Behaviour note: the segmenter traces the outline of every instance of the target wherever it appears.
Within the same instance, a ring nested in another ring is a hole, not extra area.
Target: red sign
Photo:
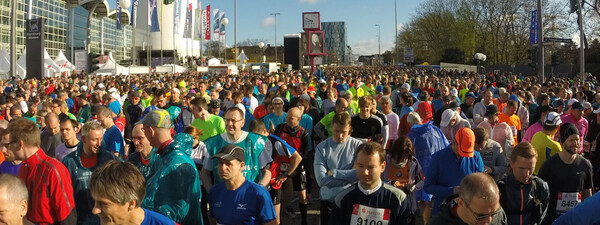
[[[211,38],[211,12],[210,5],[208,5],[206,11],[206,25],[205,40],[210,40]]]

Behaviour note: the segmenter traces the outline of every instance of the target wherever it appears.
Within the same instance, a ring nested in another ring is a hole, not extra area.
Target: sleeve
[[[600,208],[600,194],[596,194],[591,197],[587,199],[577,206],[566,213],[562,215],[551,224],[556,225],[569,225],[592,224],[600,224],[600,214],[598,214],[598,208]]]
[[[226,132],[225,128],[225,124],[222,118],[219,118],[216,123],[216,129],[218,134],[221,134]]]
[[[593,187],[593,168],[589,160],[585,159],[584,159],[586,167],[586,173],[587,175],[585,179],[583,188],[586,189],[594,188]]]
[[[328,169],[326,161],[327,157],[324,152],[323,148],[318,146],[315,153],[315,158],[313,163],[314,169],[315,180],[316,180],[319,187],[328,186],[340,186],[346,184],[347,182],[337,179],[327,174]]]
[[[325,134],[326,130],[326,128],[324,124],[321,122],[323,121],[322,119],[320,123],[319,121],[316,125],[315,124],[314,131],[319,138],[323,140],[327,138],[327,135]]]
[[[412,217],[411,214],[410,210],[408,206],[409,202],[410,201],[408,197],[401,202],[400,201],[400,206],[395,209],[396,211],[394,220],[394,224],[411,224]]]
[[[435,155],[431,158],[430,167],[427,172],[424,186],[425,192],[431,194],[435,196],[449,196],[453,194],[454,192],[454,187],[447,187],[437,184],[437,179],[438,181],[439,174],[438,170],[440,170],[439,166],[440,162],[438,162],[438,157],[434,154]]]
[[[385,150],[386,148],[386,147],[389,137],[389,125],[386,123],[382,128],[383,137],[383,141],[382,145]]]
[[[68,171],[65,167],[57,167],[56,171],[50,173],[48,178],[51,182],[48,192],[49,192],[49,203],[51,210],[51,214],[56,216],[59,221],[56,221],[57,224],[68,225],[73,225],[77,224],[77,212],[76,212],[72,186],[71,179],[70,175]],[[59,180],[63,180],[62,184]],[[61,169],[64,169],[61,174]],[[62,175],[62,177],[56,177]]]
[[[485,112],[485,107],[481,104],[477,103],[474,107],[473,118],[475,124],[477,124],[481,123],[484,119],[483,115]]]
[[[356,171],[356,169],[341,170],[337,169],[332,169],[334,178],[349,181],[357,181],[358,179]]]
[[[258,160],[259,164],[259,168],[262,169],[264,168],[273,161],[272,155],[273,149],[273,145],[271,141],[267,139],[266,139],[264,143],[264,145],[263,149],[260,154]]]
[[[307,130],[304,130],[304,132],[302,132],[301,143],[301,148],[300,152],[303,154],[306,154],[309,150],[310,138],[309,134]]]
[[[197,197],[193,195],[197,190],[194,190],[196,182],[198,178],[195,167],[188,163],[182,163],[174,167],[172,171],[164,176],[161,176],[158,187],[159,187],[156,193],[163,193],[155,195],[155,211],[174,221],[183,221],[190,212],[190,201],[200,201]]]
[[[506,170],[508,165],[508,161],[505,155],[506,154],[503,154],[501,146],[497,145],[494,146],[495,150],[493,151],[497,152],[496,163],[495,161],[494,168],[493,166],[494,171],[493,173],[494,177],[497,177],[504,173]]]
[[[259,206],[263,206],[261,207],[257,207],[258,212],[256,212],[256,215],[260,215],[259,221],[263,224],[264,224],[271,221],[276,219],[277,215],[276,215],[272,200],[269,194],[266,190],[267,189],[260,189],[256,200]]]

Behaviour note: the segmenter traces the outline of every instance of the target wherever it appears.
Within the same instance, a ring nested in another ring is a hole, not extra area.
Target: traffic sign
[[[548,42],[561,43],[573,43],[572,39],[561,38],[545,37],[544,38],[544,42]]]

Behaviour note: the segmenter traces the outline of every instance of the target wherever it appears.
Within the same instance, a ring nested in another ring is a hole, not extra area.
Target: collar
[[[48,157],[45,153],[40,147],[35,154],[34,154],[24,161],[23,160],[23,165],[30,166],[30,167],[36,165],[41,164],[41,162],[43,159]]]
[[[367,190],[361,187],[360,183],[360,181],[357,185],[359,189],[362,193],[366,195],[370,195],[378,191],[382,186],[382,181],[380,180],[378,185],[374,188],[370,190]]]
[[[170,144],[173,142],[173,139],[170,139],[162,143],[160,147],[157,150],[157,154],[161,154],[164,149]]]

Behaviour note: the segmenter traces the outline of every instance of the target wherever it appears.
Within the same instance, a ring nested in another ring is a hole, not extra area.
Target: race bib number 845
[[[557,213],[564,213],[570,210],[576,206],[580,203],[581,203],[581,194],[578,192],[571,193],[567,193],[559,192],[558,194],[557,205],[556,209]]]
[[[351,222],[350,225],[389,225],[390,210],[388,209],[374,208],[358,204],[353,204],[353,210],[351,218]]]

